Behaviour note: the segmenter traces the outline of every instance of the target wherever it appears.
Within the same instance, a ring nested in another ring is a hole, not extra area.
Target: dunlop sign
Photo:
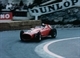
[[[31,15],[37,17],[35,16],[40,16],[41,15],[50,13],[54,12],[65,9],[73,7],[77,7],[75,6],[80,7],[80,0],[64,0],[61,2],[52,4],[40,7],[35,7],[31,9],[29,9],[29,11]]]

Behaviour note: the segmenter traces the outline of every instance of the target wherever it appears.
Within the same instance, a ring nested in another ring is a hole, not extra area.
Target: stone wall
[[[0,31],[3,30],[1,31],[6,30],[20,30],[25,29],[29,29],[36,26],[41,25],[41,21],[39,20],[29,20],[25,21],[16,21],[6,22],[2,23],[4,22],[1,23],[0,21]]]

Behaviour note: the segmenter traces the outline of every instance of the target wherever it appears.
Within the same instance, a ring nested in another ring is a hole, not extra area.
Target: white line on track
[[[59,58],[66,58],[61,56],[60,56],[50,51],[49,51],[48,47],[50,44],[62,41],[75,39],[79,39],[80,37],[75,37],[73,38],[67,38],[58,40],[52,41],[47,44],[43,47],[44,51],[51,55],[56,57]]]
[[[40,56],[43,58],[66,58],[64,57],[63,57],[54,53],[50,51],[49,51],[48,47],[50,44],[62,41],[75,39],[79,39],[80,37],[74,37],[72,38],[66,38],[58,40],[56,40],[48,42],[43,43],[39,45],[35,48],[35,52]]]

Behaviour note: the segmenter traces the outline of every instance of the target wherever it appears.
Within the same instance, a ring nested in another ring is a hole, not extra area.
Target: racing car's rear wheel
[[[22,36],[24,32],[25,31],[20,31],[20,37],[21,41],[24,41]]]
[[[56,29],[52,29],[50,33],[52,38],[56,38],[57,34],[57,30]]]
[[[41,33],[39,31],[35,36],[35,38],[37,41],[41,41]]]

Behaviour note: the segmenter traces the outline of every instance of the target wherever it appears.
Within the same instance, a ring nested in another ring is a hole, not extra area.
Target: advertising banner
[[[67,9],[73,7],[80,7],[80,0],[62,0],[61,2],[49,4],[50,5],[40,6],[34,7],[31,9],[29,9],[29,11],[31,15],[36,17],[41,15],[50,13],[55,12],[61,10]]]
[[[12,20],[12,16],[13,18],[12,13],[12,12],[0,12],[0,20]]]

